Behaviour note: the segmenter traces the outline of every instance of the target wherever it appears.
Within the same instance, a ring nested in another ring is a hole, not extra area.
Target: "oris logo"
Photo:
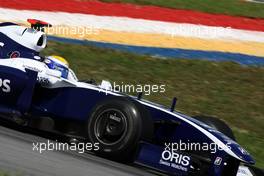
[[[10,84],[10,80],[5,79],[1,79],[0,77],[0,91],[7,93],[9,93],[11,91]]]
[[[183,166],[189,166],[190,162],[190,159],[192,159],[188,156],[176,153],[169,150],[164,150],[162,153],[162,160],[169,162],[171,162],[182,165]]]

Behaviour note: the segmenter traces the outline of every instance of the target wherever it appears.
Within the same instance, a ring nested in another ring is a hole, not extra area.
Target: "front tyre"
[[[96,105],[96,106],[92,112],[88,122],[88,136],[89,140],[93,143],[99,143],[99,148],[98,154],[105,157],[124,162],[132,161],[138,145],[139,141],[143,138],[143,134],[150,134],[152,129],[152,122],[149,121],[146,128],[143,128],[143,123],[145,124],[146,119],[150,120],[149,119],[148,114],[139,103],[128,98],[122,97],[110,97]]]
[[[234,140],[235,142],[236,140],[236,139],[232,130],[225,122],[221,120],[214,117],[204,116],[195,116],[192,118],[194,118],[202,122],[203,122],[209,126],[221,132],[227,136],[228,137]]]

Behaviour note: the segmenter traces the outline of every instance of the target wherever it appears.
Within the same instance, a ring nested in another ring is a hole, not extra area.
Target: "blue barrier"
[[[66,43],[86,45],[96,46],[96,47],[112,49],[140,54],[150,55],[155,57],[159,57],[173,59],[187,59],[198,60],[221,61],[230,61],[238,63],[243,65],[260,66],[264,66],[264,57],[253,56],[249,55],[235,53],[231,53],[212,51],[208,51],[190,50],[184,49],[162,48],[154,47],[134,46],[126,45],[110,43],[98,42],[85,40],[81,40],[65,38],[50,36],[49,35],[48,39],[53,41],[57,41]]]

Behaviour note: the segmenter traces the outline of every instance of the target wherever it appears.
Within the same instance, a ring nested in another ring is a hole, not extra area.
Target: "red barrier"
[[[187,10],[179,10],[159,7],[151,6],[139,6],[130,4],[112,3],[107,3],[96,1],[88,1],[66,0],[47,0],[43,1],[27,0],[19,1],[21,0],[0,0],[0,7],[5,8],[10,8],[22,10],[34,10],[53,11],[57,11],[75,13],[91,14],[105,16],[115,16],[136,18],[162,21],[171,22],[186,23],[199,24],[211,26],[217,26],[230,27],[238,29],[252,30],[257,31],[264,31],[264,19],[257,19],[242,17],[238,17],[223,15],[210,14],[206,13]]]

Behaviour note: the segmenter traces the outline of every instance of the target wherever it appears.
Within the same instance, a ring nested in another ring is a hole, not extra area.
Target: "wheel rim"
[[[127,131],[127,120],[125,116],[120,110],[114,109],[108,109],[106,110],[105,110],[97,116],[94,128],[94,132],[95,136],[99,142],[105,145],[113,145],[119,142],[124,139],[125,136]]]

